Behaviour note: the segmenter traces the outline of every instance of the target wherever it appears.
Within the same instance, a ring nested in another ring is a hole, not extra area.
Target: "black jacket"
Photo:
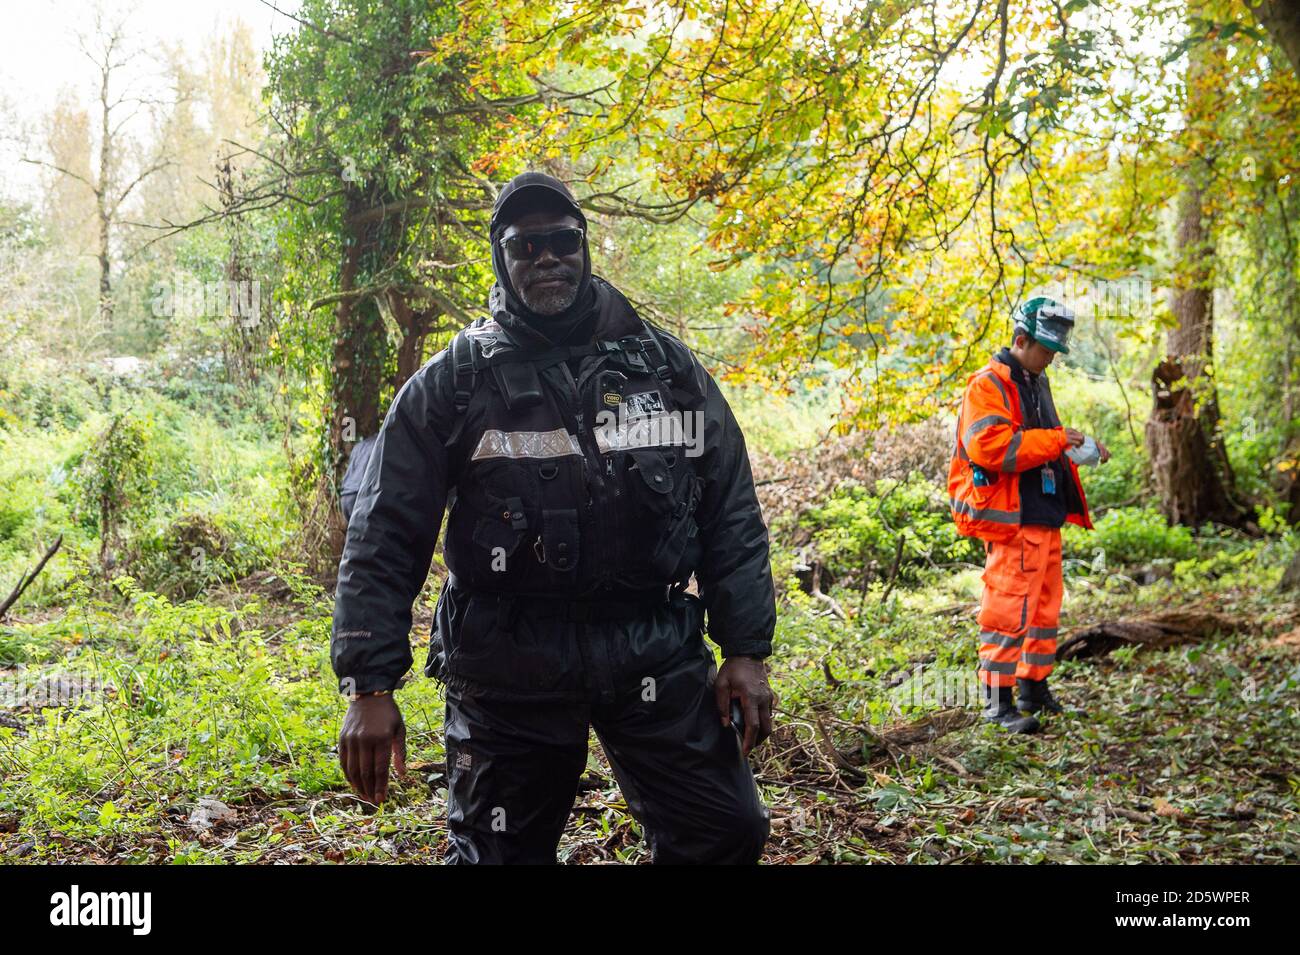
[[[330,655],[343,693],[395,688],[411,665],[411,607],[427,576],[445,507],[449,509],[445,553],[450,575],[441,592],[426,672],[460,688],[507,698],[588,700],[682,652],[681,615],[703,616],[678,589],[670,608],[666,588],[695,574],[710,636],[727,655],[770,655],[776,615],[768,545],[741,430],[715,382],[680,340],[659,330],[668,370],[614,349],[582,356],[576,377],[547,339],[505,308],[497,294],[491,319],[468,329],[480,361],[510,350],[546,361],[486,367],[477,376],[464,413],[456,405],[467,397],[463,376],[456,376],[452,348],[440,352],[401,388],[386,416],[355,502],[339,572]],[[626,342],[648,329],[618,290],[594,277],[598,299],[597,342]],[[704,427],[698,447],[636,441],[637,422],[677,412],[697,414]],[[509,405],[507,377],[536,367],[541,400]],[[628,431],[598,427],[621,407],[637,413]]]

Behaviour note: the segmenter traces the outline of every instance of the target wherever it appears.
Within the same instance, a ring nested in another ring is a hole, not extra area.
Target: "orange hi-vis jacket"
[[[1009,541],[1015,537],[1021,525],[1019,474],[1060,458],[1069,445],[1048,395],[1047,412],[1055,422],[1055,427],[1023,429],[1024,413],[1018,388],[1007,365],[992,359],[986,367],[969,377],[957,425],[956,443],[949,471],[948,490],[954,521],[959,533],[989,541]],[[1077,467],[1067,456],[1065,463],[1077,490],[1081,511],[1067,513],[1066,521],[1090,529],[1092,525]]]

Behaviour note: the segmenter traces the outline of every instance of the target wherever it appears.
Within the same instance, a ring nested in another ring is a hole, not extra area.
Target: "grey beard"
[[[567,310],[575,302],[578,290],[576,284],[552,290],[524,290],[519,293],[520,299],[530,310],[540,315],[552,316]]]

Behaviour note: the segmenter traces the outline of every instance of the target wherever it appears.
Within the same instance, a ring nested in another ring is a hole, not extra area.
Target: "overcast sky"
[[[89,22],[94,5],[90,0],[11,0],[6,4],[4,28],[0,30],[0,122],[6,127],[0,163],[0,189],[10,195],[23,195],[35,184],[36,167],[17,161],[18,155],[12,137],[22,125],[34,123],[54,104],[62,88],[70,88],[88,105],[95,93],[96,78],[91,64],[77,48],[75,30]],[[196,63],[205,42],[238,18],[250,27],[260,50],[266,50],[274,33],[293,29],[293,21],[259,0],[136,0],[127,3],[106,0],[105,9],[131,11],[128,23],[135,42],[146,49],[152,44],[182,42]],[[300,0],[269,0],[281,10],[296,11]]]

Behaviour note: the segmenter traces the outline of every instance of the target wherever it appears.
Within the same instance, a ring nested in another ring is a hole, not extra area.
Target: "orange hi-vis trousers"
[[[1063,594],[1061,535],[1060,529],[1030,525],[1020,527],[1016,536],[1008,542],[989,542],[983,580],[985,585],[978,620],[980,628],[979,677],[982,683],[996,687],[1012,686],[1017,678],[1043,680],[1051,673],[1055,661],[1058,620]]]

